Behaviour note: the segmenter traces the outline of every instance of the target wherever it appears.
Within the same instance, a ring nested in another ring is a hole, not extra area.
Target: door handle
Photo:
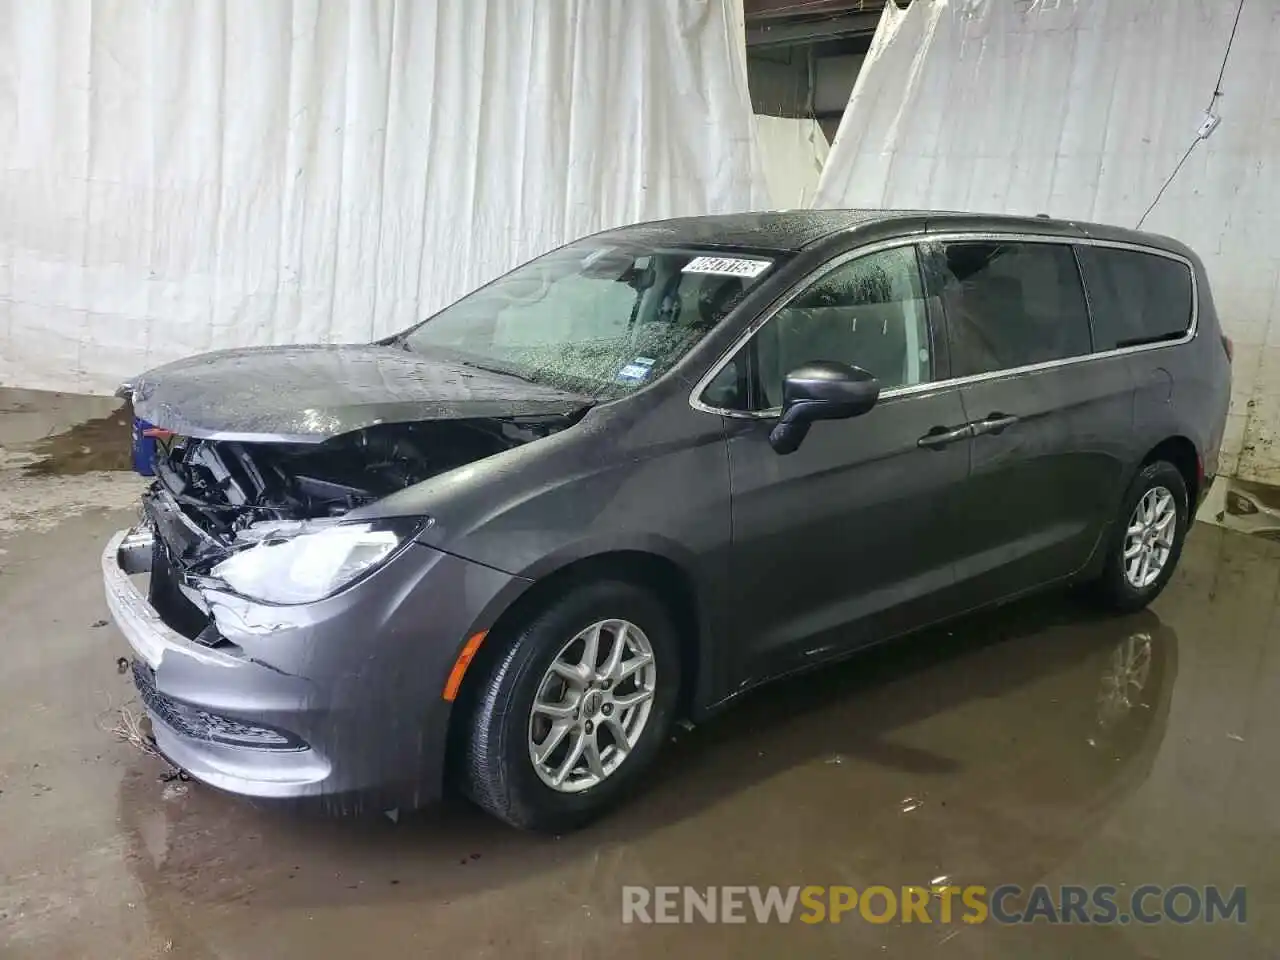
[[[939,449],[959,441],[967,439],[973,435],[973,429],[970,424],[957,427],[936,426],[917,440],[918,447],[930,449]]]
[[[996,412],[989,415],[982,420],[973,423],[974,435],[978,436],[990,434],[997,435],[1009,427],[1019,423],[1020,417]]]

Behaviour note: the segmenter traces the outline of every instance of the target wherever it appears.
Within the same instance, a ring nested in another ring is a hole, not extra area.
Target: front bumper
[[[132,576],[151,572],[155,534],[148,525],[113,535],[101,558],[107,606],[134,653],[133,678],[161,753],[196,779],[237,794],[271,799],[378,793],[380,802],[410,807],[434,800],[440,793],[450,704],[440,697],[450,670],[468,635],[487,626],[528,582],[414,543],[373,574],[334,597],[311,604],[280,608],[209,590],[200,592],[213,629],[193,640],[166,623]]]

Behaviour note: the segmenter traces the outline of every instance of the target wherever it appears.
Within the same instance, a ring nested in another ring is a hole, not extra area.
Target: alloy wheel
[[[1125,578],[1133,588],[1140,590],[1150,587],[1161,575],[1171,555],[1177,528],[1177,510],[1175,496],[1166,487],[1156,486],[1146,491],[1136,506],[1129,520],[1125,537],[1123,559]]]
[[[529,756],[540,779],[557,792],[576,793],[595,786],[607,779],[623,764],[642,735],[652,710],[657,673],[652,645],[641,628],[626,620],[602,620],[584,629],[561,648],[539,684],[530,713],[528,729]]]

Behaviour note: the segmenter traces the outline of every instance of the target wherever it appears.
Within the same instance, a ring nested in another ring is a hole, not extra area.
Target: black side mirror
[[[782,415],[768,437],[771,445],[778,454],[788,454],[796,451],[805,438],[812,423],[818,420],[846,419],[864,414],[874,406],[879,396],[880,386],[876,378],[861,368],[831,361],[814,361],[794,370],[784,379]]]

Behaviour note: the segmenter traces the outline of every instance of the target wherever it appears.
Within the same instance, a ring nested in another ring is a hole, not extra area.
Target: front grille
[[[302,750],[305,745],[288,733],[252,724],[206,711],[170,698],[157,690],[153,670],[142,661],[134,660],[132,664],[133,680],[141,700],[150,712],[180,735],[191,739],[240,747],[279,750]]]

